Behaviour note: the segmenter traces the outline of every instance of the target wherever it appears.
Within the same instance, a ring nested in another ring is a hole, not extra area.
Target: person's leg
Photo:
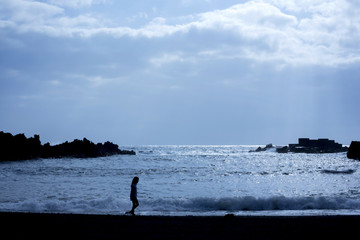
[[[134,213],[135,209],[139,206],[138,200],[137,199],[133,199],[132,201],[133,205],[131,210],[130,213],[134,215],[136,215]]]

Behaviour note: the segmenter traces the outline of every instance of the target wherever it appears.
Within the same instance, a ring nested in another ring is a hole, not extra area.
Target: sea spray
[[[140,201],[139,213],[142,211],[155,213],[159,215],[170,212],[174,215],[178,212],[188,212],[188,214],[202,212],[230,211],[231,212],[264,211],[305,210],[356,210],[360,209],[360,199],[353,199],[337,197],[333,198],[327,197],[307,197],[289,198],[282,196],[275,196],[267,198],[258,198],[250,196],[230,198],[222,198],[218,199],[212,198],[176,199],[163,200],[165,199],[146,200]],[[3,205],[0,211],[6,211],[10,210],[30,212],[50,212],[55,213],[59,212],[74,213],[94,213],[121,214],[130,207],[130,203],[112,197],[108,197],[103,199],[91,200],[56,201],[52,200],[40,203],[38,202],[25,201],[21,203],[11,204]]]
[[[250,196],[244,196],[246,197],[226,198],[215,199],[213,198],[198,198],[183,200],[162,200],[144,201],[149,206],[144,206],[145,209],[150,210],[156,210],[160,211],[164,210],[177,211],[215,211],[219,210],[224,211],[253,211],[276,210],[298,210],[317,209],[322,210],[327,209],[331,210],[350,209],[360,209],[360,199],[351,199],[338,197],[334,198],[326,197],[305,197],[289,198],[282,196],[277,196],[266,198],[258,198]]]

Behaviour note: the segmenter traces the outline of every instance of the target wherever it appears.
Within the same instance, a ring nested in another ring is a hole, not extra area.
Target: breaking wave
[[[356,172],[357,171],[352,169],[342,170],[329,170],[326,169],[321,171],[322,173],[331,174],[352,174]]]
[[[341,209],[360,209],[360,200],[356,199],[340,198],[312,197],[286,198],[288,197],[279,196],[266,198],[257,198],[250,196],[245,197],[212,199],[214,198],[196,198],[188,200],[160,200],[156,202],[149,202],[149,204],[154,205],[154,208],[161,210],[172,209],[170,210],[197,211],[216,211],[220,210],[231,211],[251,211],[274,210],[293,210],[322,209],[336,210]]]
[[[266,198],[258,198],[250,196],[245,197],[227,198],[213,199],[215,198],[199,198],[180,200],[166,200],[162,199],[154,200],[140,200],[139,212],[144,211],[158,212],[160,214],[163,212],[172,212],[176,215],[176,212],[194,212],[239,211],[260,211],[283,210],[349,210],[353,209],[360,210],[360,199],[356,199],[339,197],[307,197],[289,198],[281,196],[277,196]],[[19,203],[6,204],[0,203],[0,211],[14,211],[37,212],[55,212],[78,213],[89,213],[104,214],[111,213],[113,214],[125,212],[131,205],[129,201],[121,200],[111,197],[97,200],[77,200],[67,201],[53,200],[46,202],[26,201]]]

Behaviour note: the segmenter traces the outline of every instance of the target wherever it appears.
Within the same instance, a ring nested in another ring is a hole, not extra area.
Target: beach
[[[335,239],[339,236],[343,239],[356,237],[360,221],[360,216],[237,216],[230,215],[222,216],[180,216],[134,216],[112,215],[69,214],[43,213],[25,213],[1,212],[0,216],[2,224],[2,235],[14,239],[20,238],[47,239],[55,238],[60,239],[76,238],[81,239],[200,239],[310,239],[319,238],[323,239],[330,238]]]

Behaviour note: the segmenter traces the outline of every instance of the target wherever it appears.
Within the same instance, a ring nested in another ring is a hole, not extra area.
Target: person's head
[[[139,178],[137,176],[133,178],[132,183],[133,184],[137,184],[139,180]]]

